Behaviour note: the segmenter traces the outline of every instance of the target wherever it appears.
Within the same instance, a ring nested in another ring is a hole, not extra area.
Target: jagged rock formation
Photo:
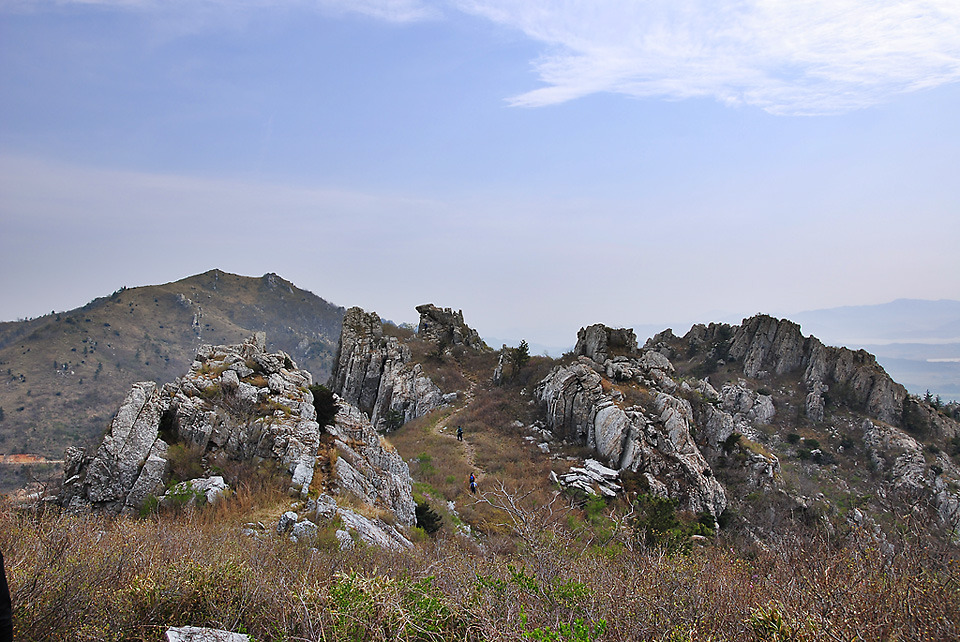
[[[330,388],[348,403],[365,412],[377,430],[384,431],[390,427],[389,416],[391,412],[399,413],[403,422],[422,416],[443,405],[443,395],[439,388],[424,374],[420,365],[411,363],[410,349],[396,337],[384,335],[381,321],[377,313],[368,313],[357,307],[349,309],[344,318],[334,369],[330,381]]]
[[[950,488],[952,480],[960,479],[960,470],[944,452],[929,453],[920,442],[899,429],[865,419],[861,427],[864,440],[869,449],[871,460],[876,469],[887,478],[894,490],[913,500],[928,500],[941,523],[950,525],[956,535],[960,527],[960,494]],[[931,465],[927,461],[927,456],[933,456],[935,460]]]
[[[278,533],[290,533],[295,540],[309,542],[316,535],[318,527],[330,524],[337,517],[343,527],[336,535],[344,549],[352,545],[354,535],[366,544],[395,549],[408,548],[413,545],[394,525],[409,527],[416,523],[411,477],[408,466],[394,449],[377,434],[364,412],[339,399],[340,408],[327,434],[333,438],[329,445],[337,454],[332,458],[332,472],[321,484],[326,492],[302,506],[298,512],[290,511],[281,516],[277,526]],[[355,505],[357,499],[366,509],[363,514],[346,506],[337,506],[337,496],[353,498],[348,505]]]
[[[394,515],[397,523],[403,526],[415,525],[415,503],[412,496],[412,481],[408,466],[390,444],[381,439],[366,416],[358,409],[342,402],[334,423],[327,431],[333,438],[338,455],[334,463],[337,492],[352,494],[365,504],[387,510]]]
[[[696,325],[682,338],[692,352],[710,345],[710,359],[742,363],[743,376],[760,380],[768,376],[802,372],[801,380],[809,389],[805,405],[809,417],[816,421],[823,421],[824,394],[829,395],[833,400],[864,411],[878,420],[900,426],[907,392],[904,387],[894,382],[877,362],[874,356],[864,351],[824,346],[816,337],[803,337],[797,324],[764,315],[757,315],[734,327],[723,324]]]
[[[423,339],[448,346],[459,345],[464,345],[472,348],[486,350],[488,348],[477,332],[466,325],[463,319],[462,311],[453,311],[449,308],[439,308],[432,304],[418,305],[416,309],[420,316],[418,335]]]
[[[608,369],[622,377],[627,373],[648,383],[651,372],[660,370],[665,366],[660,359],[629,359],[622,357],[602,365],[582,356],[570,366],[556,368],[537,386],[536,395],[543,405],[548,429],[560,438],[593,448],[611,467],[640,473],[652,493],[679,499],[681,508],[696,513],[706,512],[718,517],[726,505],[724,490],[714,477],[691,435],[693,411],[688,401],[664,392],[651,392],[646,404],[628,402],[622,392],[600,374]]]
[[[638,350],[637,338],[633,330],[624,328],[614,329],[601,324],[595,324],[581,329],[578,333],[578,338],[573,354],[580,356],[585,356],[597,363],[605,363],[611,356],[620,355],[632,356],[637,354]]]
[[[96,454],[88,458],[80,448],[67,450],[64,481],[60,502],[71,510],[101,510],[112,513],[137,511],[149,496],[162,492],[168,468],[168,449],[175,441],[193,445],[209,458],[219,455],[238,460],[276,460],[290,476],[291,489],[306,493],[312,479],[320,431],[308,386],[313,382],[309,372],[298,369],[285,353],[266,354],[264,333],[260,333],[238,346],[201,346],[188,375],[160,388],[151,382],[134,384]]]

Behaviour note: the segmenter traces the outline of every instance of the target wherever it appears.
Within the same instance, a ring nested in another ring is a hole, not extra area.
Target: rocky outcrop
[[[591,447],[611,468],[640,472],[652,494],[679,499],[681,509],[698,513],[705,512],[718,516],[726,506],[725,494],[691,436],[694,412],[686,400],[660,391],[649,407],[625,406],[623,395],[611,387],[605,390],[605,379],[595,369],[593,360],[582,356],[577,363],[555,369],[537,387],[536,396],[543,405],[547,428],[560,438]],[[628,371],[641,379],[664,366],[659,359],[637,360],[627,362],[621,374]]]
[[[333,437],[336,454],[333,492],[353,495],[363,503],[392,513],[397,523],[403,526],[415,525],[415,505],[412,495],[412,480],[408,466],[390,444],[381,438],[365,415],[358,409],[346,403],[341,403],[333,425],[328,428],[328,433]]]
[[[168,469],[168,448],[175,442],[194,447],[207,458],[222,456],[237,460],[276,460],[290,476],[291,489],[305,494],[311,484],[320,432],[309,387],[313,381],[309,372],[298,369],[286,353],[267,354],[263,332],[236,346],[201,346],[188,374],[161,388],[150,382],[135,384],[120,408],[95,456],[87,457],[81,449],[68,449],[60,504],[74,510],[100,510],[112,513],[131,512],[139,509],[150,495],[159,495],[165,485]]]
[[[808,416],[815,421],[822,421],[825,398],[865,412],[881,421],[897,425],[902,421],[903,404],[908,392],[890,378],[872,355],[864,351],[824,346],[816,337],[803,337],[798,324],[764,315],[759,315],[744,320],[740,326],[717,324],[693,326],[683,340],[691,351],[705,350],[710,346],[707,358],[741,363],[744,376],[755,379],[801,372],[801,381],[810,391],[805,404]]]
[[[410,350],[396,337],[384,335],[381,321],[377,313],[368,313],[357,307],[348,310],[344,318],[335,364],[329,387],[345,401],[365,412],[378,430],[385,431],[393,427],[391,415],[396,413],[404,423],[443,406],[443,393],[424,373],[420,364],[412,364]]]
[[[597,363],[602,364],[615,355],[626,356],[633,356],[638,354],[637,338],[633,330],[625,328],[616,329],[610,328],[602,324],[595,324],[580,329],[574,352],[576,356],[585,356]]]
[[[865,419],[861,428],[873,464],[879,472],[885,475],[893,490],[909,497],[916,506],[916,499],[927,499],[938,522],[950,531],[954,539],[960,538],[960,493],[956,490],[960,477],[960,470],[944,452],[931,453],[925,450],[921,443],[900,429]],[[936,461],[927,462],[928,455]]]
[[[489,350],[478,333],[465,324],[462,311],[453,311],[449,308],[440,308],[432,304],[418,305],[416,309],[420,316],[418,335],[423,339],[448,346],[461,345],[482,350]]]

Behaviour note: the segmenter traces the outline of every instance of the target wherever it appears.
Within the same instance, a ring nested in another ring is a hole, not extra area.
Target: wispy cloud
[[[212,8],[231,10],[283,8],[300,8],[339,13],[357,13],[383,20],[401,23],[418,21],[435,17],[437,13],[436,9],[424,0],[0,0],[0,9],[27,11],[55,7],[64,7],[74,5],[98,6],[134,10],[147,10],[208,11]]]
[[[673,99],[709,96],[725,103],[753,105],[777,114],[815,114],[843,112],[876,104],[898,94],[960,81],[960,4],[953,0],[876,0],[748,0],[720,3],[710,0],[655,0],[643,3],[630,0],[456,0],[460,9],[521,31],[551,48],[534,64],[545,86],[510,99],[513,105],[534,107],[559,103],[598,92]]]
[[[520,31],[547,48],[533,64],[544,86],[508,99],[513,106],[540,107],[603,92],[664,99],[712,98],[730,105],[751,105],[776,114],[836,114],[885,102],[897,95],[960,81],[960,3],[956,0],[327,0],[0,0],[0,9],[40,10],[52,7],[87,5],[182,14],[279,8],[309,10],[335,14],[355,13],[396,23],[416,22],[459,11]]]

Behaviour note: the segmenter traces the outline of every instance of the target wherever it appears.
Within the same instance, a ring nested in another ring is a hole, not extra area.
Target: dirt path
[[[439,436],[449,439],[456,439],[457,416],[467,408],[473,400],[478,383],[471,378],[464,375],[466,379],[470,382],[470,386],[464,394],[465,399],[463,405],[441,420],[434,426],[434,432]],[[464,439],[460,442],[463,448],[464,458],[469,469],[476,472],[477,480],[481,479],[484,474],[483,469],[477,466],[475,446],[464,435]]]

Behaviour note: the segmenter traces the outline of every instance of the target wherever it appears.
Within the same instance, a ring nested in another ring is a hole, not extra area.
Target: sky
[[[457,309],[485,337],[561,346],[573,344],[579,327],[599,322],[618,327],[736,320],[760,312],[786,317],[800,311],[899,299],[960,299],[960,1],[737,0],[0,0],[0,321],[72,309],[122,287],[167,283],[214,268],[254,277],[271,271],[340,306],[360,306],[396,321],[417,321],[416,305],[429,302]]]

